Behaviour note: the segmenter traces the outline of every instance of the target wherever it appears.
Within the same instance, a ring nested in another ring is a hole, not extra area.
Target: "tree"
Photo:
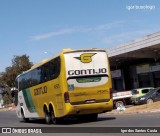
[[[32,64],[29,60],[29,56],[25,55],[21,55],[23,56],[14,56],[14,58],[12,60],[12,66],[14,69],[17,75],[17,72],[19,74],[29,69],[30,69],[33,64],[33,62]]]
[[[14,56],[12,60],[12,66],[6,68],[5,71],[6,72],[1,73],[0,80],[0,86],[2,86],[6,89],[4,89],[2,95],[3,93],[4,99],[4,104],[6,99],[6,103],[10,102],[11,98],[11,93],[10,91],[12,87],[15,87],[15,80],[18,75],[27,70],[30,69],[33,64],[34,63],[30,62],[29,57],[29,55],[28,57],[25,53],[25,55],[19,56]],[[8,98],[8,99],[6,98],[7,96]]]
[[[31,64],[33,63],[29,61],[29,56],[25,55],[21,55],[23,56],[14,56],[14,58],[12,60],[12,66],[6,68],[4,73],[2,75],[0,81],[4,83],[2,84],[4,84],[10,87],[15,87],[15,80],[18,75],[27,70],[30,69],[33,64]]]

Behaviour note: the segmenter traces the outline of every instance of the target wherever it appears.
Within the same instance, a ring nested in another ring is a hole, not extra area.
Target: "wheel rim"
[[[49,122],[49,118],[46,114],[46,118],[45,116],[46,119],[46,122]]]
[[[147,102],[149,104],[153,103],[153,100],[152,99],[148,99]]]
[[[120,106],[121,105],[125,106],[124,105],[123,102],[117,102],[116,104],[116,108]]]

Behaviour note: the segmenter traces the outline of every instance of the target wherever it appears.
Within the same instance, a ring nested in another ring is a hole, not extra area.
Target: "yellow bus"
[[[111,89],[112,87],[110,69],[109,63],[106,51],[99,49],[81,50],[77,50],[65,49],[58,55],[52,58],[35,65],[27,71],[17,76],[16,81],[17,86],[18,90],[16,104],[17,105],[16,110],[17,116],[27,122],[31,118],[45,118],[47,124],[51,123],[56,124],[61,118],[69,116],[75,116],[83,118],[89,118],[95,120],[97,119],[99,113],[107,112],[112,110],[113,106],[112,94]]]

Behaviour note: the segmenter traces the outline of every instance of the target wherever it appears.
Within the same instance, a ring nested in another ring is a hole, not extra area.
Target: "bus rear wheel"
[[[51,124],[51,116],[49,114],[48,110],[46,108],[44,111],[45,116],[45,120],[47,124]]]
[[[51,111],[51,120],[53,124],[58,124],[60,120],[61,119],[56,118],[54,112],[55,111]]]

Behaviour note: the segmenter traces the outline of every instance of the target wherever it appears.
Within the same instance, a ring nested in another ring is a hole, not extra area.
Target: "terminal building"
[[[160,32],[157,32],[135,40],[129,42],[109,49],[107,49],[109,59],[111,68],[112,79],[113,87],[114,89],[119,91],[135,89],[135,88],[150,87],[160,87]]]

